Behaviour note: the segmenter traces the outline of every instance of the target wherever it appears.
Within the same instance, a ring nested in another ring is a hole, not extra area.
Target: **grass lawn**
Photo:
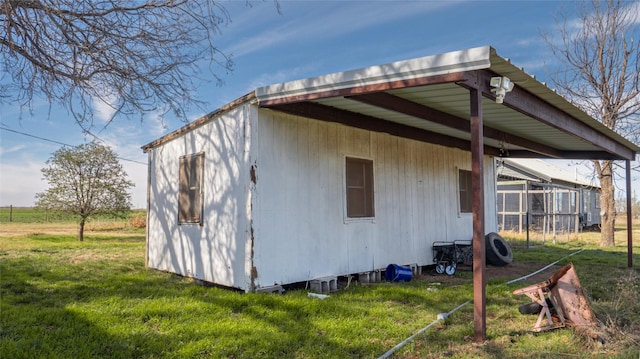
[[[355,283],[323,300],[309,297],[306,290],[291,290],[282,295],[241,293],[226,289],[200,286],[189,279],[144,268],[145,231],[103,224],[88,228],[84,242],[76,242],[75,225],[2,223],[0,227],[0,358],[86,358],[93,357],[140,358],[376,358],[435,320],[438,314],[449,311],[473,297],[471,272],[461,270],[451,277],[426,274],[406,283],[380,283],[368,285]],[[640,358],[640,246],[637,242],[634,249],[635,270],[626,269],[626,244],[621,239],[615,248],[600,248],[592,238],[586,236],[525,249],[523,240],[511,240],[515,263],[503,268],[488,267],[487,306],[487,342],[481,345],[473,344],[473,305],[466,305],[416,338],[394,354],[393,358]],[[544,280],[568,261],[572,261],[600,324],[592,331],[605,341],[594,340],[582,331],[568,328],[538,333],[530,332],[537,317],[518,314],[518,306],[529,301],[526,297],[512,295],[513,290]],[[506,281],[532,272],[579,249],[585,250],[528,280],[506,285]]]

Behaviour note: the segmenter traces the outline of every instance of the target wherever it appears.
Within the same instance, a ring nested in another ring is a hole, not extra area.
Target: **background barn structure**
[[[555,239],[558,234],[578,233],[583,230],[598,230],[601,224],[600,187],[576,173],[569,172],[550,163],[539,159],[524,159],[505,158],[497,160],[497,196],[498,226],[500,231],[512,231],[520,233],[531,231],[541,233],[543,239],[550,238]]]

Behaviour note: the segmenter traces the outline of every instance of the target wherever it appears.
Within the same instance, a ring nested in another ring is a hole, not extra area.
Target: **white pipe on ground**
[[[445,313],[439,313],[436,320],[431,323],[406,339],[402,342],[395,346],[377,359],[384,359],[388,358],[397,350],[403,347],[411,341],[417,336],[421,334],[439,322],[448,318],[452,314],[458,310],[471,302],[471,299],[454,308],[454,309],[449,312]],[[546,266],[539,270],[522,277],[507,282],[504,284],[510,284],[528,278],[545,270],[563,260],[569,257],[579,253],[585,249],[581,249],[564,257]]]

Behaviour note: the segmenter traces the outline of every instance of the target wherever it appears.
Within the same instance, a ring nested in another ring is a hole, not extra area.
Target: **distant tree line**
[[[66,213],[50,209],[33,207],[25,207],[8,205],[0,207],[0,223],[7,223],[11,222],[20,223],[54,223],[77,222],[77,219],[71,215]],[[135,210],[131,212],[129,219],[123,219],[119,217],[107,215],[99,216],[93,219],[93,221],[127,221],[134,222],[133,217],[137,216],[142,212],[142,216],[144,216],[144,211],[138,211]]]
[[[637,195],[637,193],[633,193],[631,202],[632,204],[631,208],[632,212],[632,218],[636,219],[640,219],[640,200]],[[618,214],[626,214],[627,206],[626,199],[625,197],[621,197],[616,200],[616,210]]]

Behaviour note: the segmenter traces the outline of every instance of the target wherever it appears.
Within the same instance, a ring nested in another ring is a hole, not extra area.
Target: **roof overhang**
[[[572,173],[562,168],[559,168],[548,162],[537,159],[525,159],[505,158],[501,160],[501,166],[498,171],[502,171],[505,176],[520,176],[520,179],[526,179],[530,180],[532,178],[537,181],[549,183],[562,183],[576,186],[594,188],[601,188],[587,179],[579,176],[577,172]]]
[[[493,48],[487,46],[331,74],[258,88],[254,93],[261,107],[325,121],[336,122],[351,126],[466,150],[470,150],[470,89],[476,89],[482,92],[484,150],[486,154],[505,157],[528,157],[545,158],[633,160],[640,148],[595,120],[536,79],[497,54]],[[495,95],[491,92],[490,79],[497,76],[507,76],[515,85],[500,104],[495,102]]]

